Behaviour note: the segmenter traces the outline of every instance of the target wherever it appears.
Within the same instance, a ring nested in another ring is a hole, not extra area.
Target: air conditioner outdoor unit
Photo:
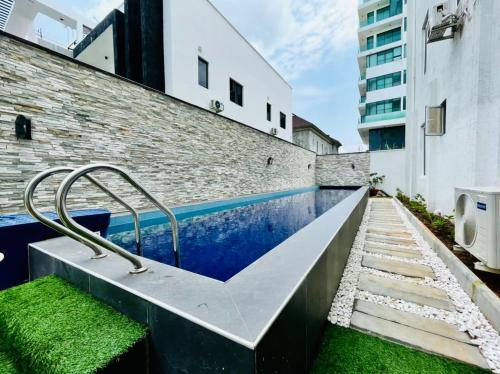
[[[224,105],[221,101],[217,100],[212,100],[211,103],[211,109],[218,113],[223,111],[224,109]]]
[[[450,39],[454,38],[454,35],[457,30],[459,22],[459,17],[450,11],[450,2],[446,1],[440,3],[433,6],[432,11],[430,15],[430,27],[427,38],[427,43],[431,43],[443,40]]]
[[[455,188],[455,241],[466,250],[481,261],[487,268],[494,269],[500,269],[500,187],[476,187],[472,188]]]
[[[270,130],[270,134],[275,136],[279,133],[278,132],[277,128],[271,128]]]

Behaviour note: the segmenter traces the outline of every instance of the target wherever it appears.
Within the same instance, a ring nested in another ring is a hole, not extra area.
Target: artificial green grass
[[[418,351],[349,329],[333,325],[329,325],[326,330],[321,344],[320,351],[311,371],[312,374],[340,373],[375,373],[406,374],[417,373],[422,374],[426,373],[439,374],[459,374],[486,373],[487,371],[455,361]]]
[[[146,335],[146,328],[98,301],[87,294],[73,287],[63,280],[54,276],[50,276],[4,291],[0,293],[0,330],[3,334],[4,360],[6,369],[11,363],[8,356],[15,358],[15,364],[21,373],[67,374],[72,373],[93,373],[105,367],[126,352]],[[2,365],[2,356],[0,348],[0,365]]]

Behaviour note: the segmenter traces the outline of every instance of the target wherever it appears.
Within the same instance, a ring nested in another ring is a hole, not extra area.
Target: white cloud
[[[336,52],[340,51],[356,42],[357,38],[357,0],[279,0],[256,0],[244,2],[237,0],[213,0],[214,4],[236,24],[252,43],[287,79],[292,80],[299,78],[304,72],[333,57]]]

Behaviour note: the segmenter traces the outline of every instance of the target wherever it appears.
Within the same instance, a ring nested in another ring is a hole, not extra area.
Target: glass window
[[[374,36],[371,36],[367,38],[367,49],[371,49],[374,48]]]
[[[407,29],[407,17],[404,17],[404,30],[406,33]]]
[[[397,47],[367,56],[367,67],[372,67],[374,66],[392,62],[401,58],[401,47]]]
[[[376,21],[375,20],[374,12],[369,12],[367,15],[367,24],[372,24]]]
[[[280,127],[284,129],[286,129],[286,115],[284,113],[280,112]]]
[[[243,86],[232,79],[230,79],[230,100],[238,105],[243,106]]]
[[[407,82],[407,72],[406,68],[403,72],[403,84],[406,84]]]
[[[271,121],[271,119],[272,109],[271,104],[267,103],[267,120],[270,121]]]
[[[208,62],[203,59],[200,57],[198,57],[198,81],[199,85],[208,89]]]
[[[394,127],[382,128],[377,129],[373,129],[369,131],[369,147],[370,151],[387,150],[396,149],[400,149],[405,148],[405,126],[398,126]]]
[[[377,21],[381,21],[382,20],[390,17],[390,6],[388,6],[377,10]]]
[[[366,111],[367,115],[374,115],[388,113],[401,111],[401,98],[395,98],[397,99],[392,99],[375,102],[366,104]]]
[[[401,29],[400,27],[378,34],[377,37],[377,46],[381,46],[395,42],[401,40]]]

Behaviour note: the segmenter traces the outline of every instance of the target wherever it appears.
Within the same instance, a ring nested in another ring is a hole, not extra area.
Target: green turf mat
[[[5,368],[9,365],[9,357],[15,357],[17,366],[22,372],[31,373],[55,374],[62,373],[92,373],[105,367],[126,352],[147,334],[146,328],[98,301],[87,294],[77,289],[58,277],[50,276],[0,292],[0,329],[3,333],[4,358],[0,357],[0,365],[5,361]]]
[[[486,373],[487,371],[458,362],[415,350],[349,329],[329,324],[325,332],[318,356],[313,366],[312,373],[317,374],[367,373],[408,374],[417,373],[422,374],[426,373],[439,374],[457,374]]]

